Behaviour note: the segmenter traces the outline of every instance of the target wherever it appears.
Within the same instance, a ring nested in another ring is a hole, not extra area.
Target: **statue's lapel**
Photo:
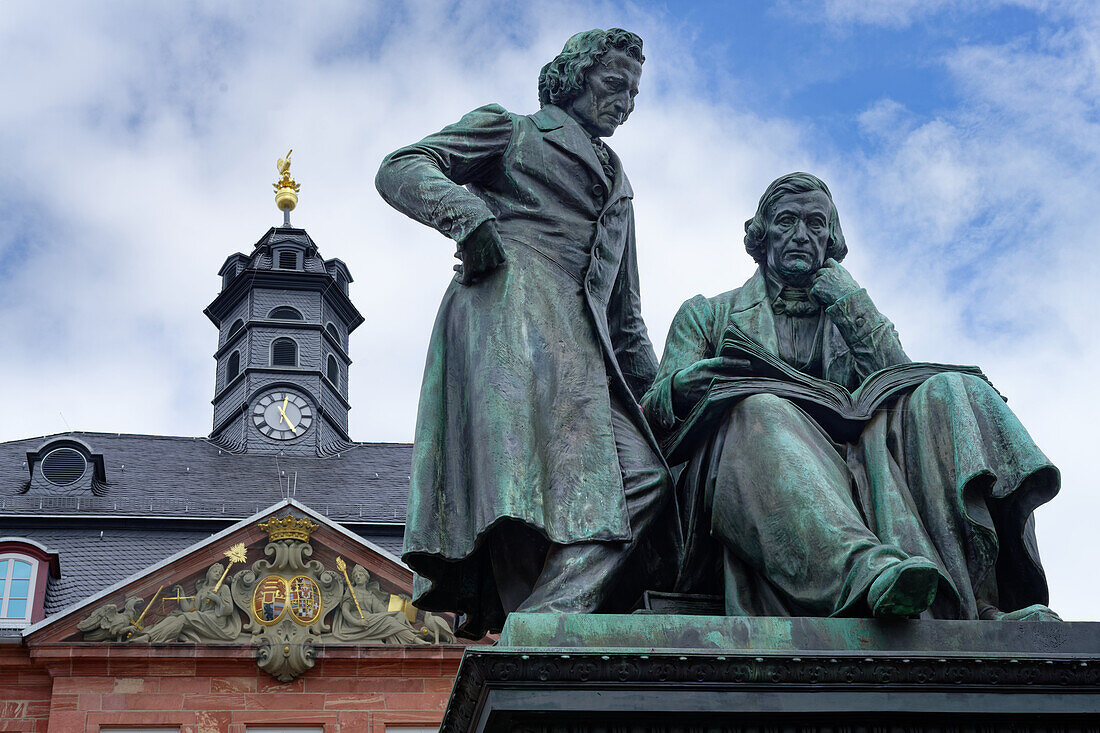
[[[731,310],[730,320],[774,354],[778,354],[779,350],[774,318],[771,308],[767,301],[767,295],[763,273],[759,268],[740,290]]]
[[[621,161],[617,155],[609,146],[605,146],[610,154],[610,158],[614,171],[614,179],[610,193],[607,199],[608,206],[622,198],[633,198],[633,190],[626,176],[622,166]]]
[[[561,109],[553,105],[547,105],[531,117],[543,134],[544,139],[567,154],[584,162],[606,185],[610,185],[593,148],[591,141],[577,122]]]

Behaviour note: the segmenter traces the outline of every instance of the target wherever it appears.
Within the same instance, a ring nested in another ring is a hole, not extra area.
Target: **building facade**
[[[204,312],[218,329],[212,431],[204,437],[73,432],[0,443],[0,731],[164,731],[199,732],[356,731],[415,733],[437,729],[465,646],[453,639],[450,617],[422,613],[409,604],[413,575],[399,560],[412,446],[352,441],[348,431],[349,336],[364,320],[349,298],[350,271],[340,259],[324,259],[306,231],[288,226],[269,229],[248,254],[233,253],[219,271],[222,288]]]

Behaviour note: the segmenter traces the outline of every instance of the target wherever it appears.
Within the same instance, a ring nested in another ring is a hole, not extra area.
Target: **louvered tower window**
[[[277,264],[279,269],[288,269],[293,270],[298,269],[298,253],[294,250],[288,249],[278,250],[277,257]]]
[[[327,374],[329,381],[333,383],[335,386],[339,387],[339,383],[340,371],[338,362],[334,355],[329,355],[327,362]]]
[[[296,342],[289,338],[278,338],[272,342],[271,353],[271,364],[274,366],[281,366],[292,367],[297,366],[298,354],[298,348]]]
[[[242,319],[236,319],[231,326],[227,334],[226,340],[230,338],[243,328],[244,323]]]
[[[338,270],[335,276],[336,281],[341,291],[347,294],[348,288],[348,282],[346,278],[342,272]]]
[[[49,452],[41,461],[41,471],[46,480],[57,486],[69,486],[82,478],[87,468],[87,462],[83,454],[75,449],[64,447]]]
[[[303,320],[303,316],[299,311],[292,307],[286,306],[281,306],[272,310],[268,316],[269,319],[284,320]]]
[[[340,336],[338,331],[335,325],[330,321],[326,326],[326,330],[331,337],[338,343],[340,343]]]
[[[226,368],[225,383],[227,385],[235,379],[239,373],[240,369],[240,354],[238,351],[234,351],[229,357]]]

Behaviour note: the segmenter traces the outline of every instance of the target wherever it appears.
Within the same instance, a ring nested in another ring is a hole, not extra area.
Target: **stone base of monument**
[[[1100,623],[996,622],[795,618],[745,618],[700,616],[512,614],[496,646],[469,648],[464,655],[443,723],[442,731],[521,731],[535,733],[733,732],[890,731],[1100,731]]]

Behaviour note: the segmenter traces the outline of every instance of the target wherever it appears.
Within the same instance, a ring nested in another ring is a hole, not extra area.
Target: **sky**
[[[712,295],[740,286],[755,268],[742,245],[743,229],[768,181],[793,170],[813,171],[831,186],[850,250],[845,265],[896,327],[913,359],[980,365],[1063,475],[1062,493],[1035,515],[1054,608],[1070,620],[1100,619],[1100,584],[1093,582],[1100,504],[1095,457],[1100,398],[1092,383],[1099,359],[1100,247],[1095,190],[1100,173],[1100,10],[1096,2],[900,0],[617,2],[220,2],[41,3],[7,0],[0,15],[0,212],[0,384],[5,385],[0,441],[77,430],[202,436],[211,430],[217,332],[201,311],[218,294],[220,265],[282,220],[272,201],[276,158],[294,147],[292,174],[303,185],[292,222],[308,231],[325,257],[345,260],[355,278],[350,294],[367,321],[351,336],[351,435],[359,441],[411,441],[427,337],[453,262],[450,242],[384,205],[372,184],[381,157],[492,101],[521,114],[537,110],[536,75],[574,31],[622,26],[643,36],[646,59],[635,114],[608,142],[621,157],[634,188],[644,315],[658,353],[678,304],[697,293]]]

